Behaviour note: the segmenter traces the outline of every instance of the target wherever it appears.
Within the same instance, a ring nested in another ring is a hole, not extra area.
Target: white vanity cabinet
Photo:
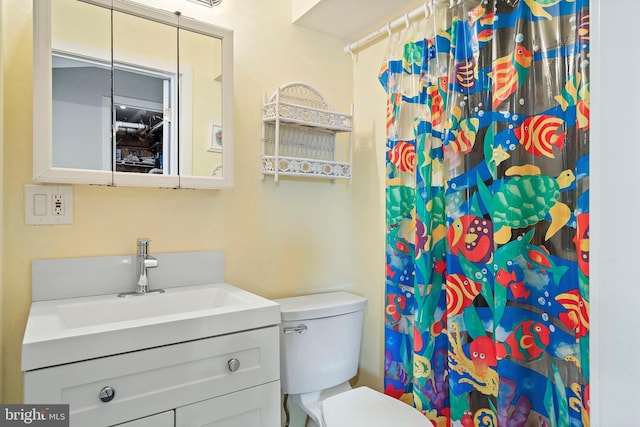
[[[66,403],[70,405],[70,419],[72,427],[124,425],[128,427],[169,426],[190,427],[208,425],[232,427],[280,427],[279,334],[277,325],[262,328],[213,337],[28,371],[24,373],[25,403]]]
[[[207,426],[224,427],[247,427],[280,426],[280,386],[279,381],[266,384],[182,407],[176,409],[176,427],[203,427]]]
[[[175,423],[174,424],[175,411],[167,411],[162,413],[146,417],[136,420],[116,425],[118,427],[174,427]]]

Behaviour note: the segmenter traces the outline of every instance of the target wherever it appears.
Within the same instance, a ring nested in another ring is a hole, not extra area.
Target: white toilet
[[[431,426],[430,422],[418,411],[402,402],[366,387],[351,388],[349,380],[357,374],[362,332],[363,314],[368,299],[345,292],[332,292],[320,294],[274,300],[281,305],[281,383],[283,392],[307,413],[319,427],[382,427],[397,426],[410,427]]]

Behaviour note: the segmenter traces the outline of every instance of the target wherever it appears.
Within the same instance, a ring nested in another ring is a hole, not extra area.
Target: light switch
[[[45,216],[47,213],[47,194],[37,193],[33,195],[33,215],[38,216]]]
[[[25,224],[73,224],[73,187],[69,185],[25,185]]]

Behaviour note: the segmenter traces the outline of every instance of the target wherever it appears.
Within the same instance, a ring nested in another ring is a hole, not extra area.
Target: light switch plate
[[[25,224],[73,224],[73,187],[68,185],[25,185]]]

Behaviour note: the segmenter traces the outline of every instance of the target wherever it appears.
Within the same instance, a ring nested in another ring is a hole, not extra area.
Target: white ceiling
[[[356,41],[410,11],[425,4],[424,0],[319,0],[294,23],[350,42]],[[293,2],[302,0],[292,0]]]

